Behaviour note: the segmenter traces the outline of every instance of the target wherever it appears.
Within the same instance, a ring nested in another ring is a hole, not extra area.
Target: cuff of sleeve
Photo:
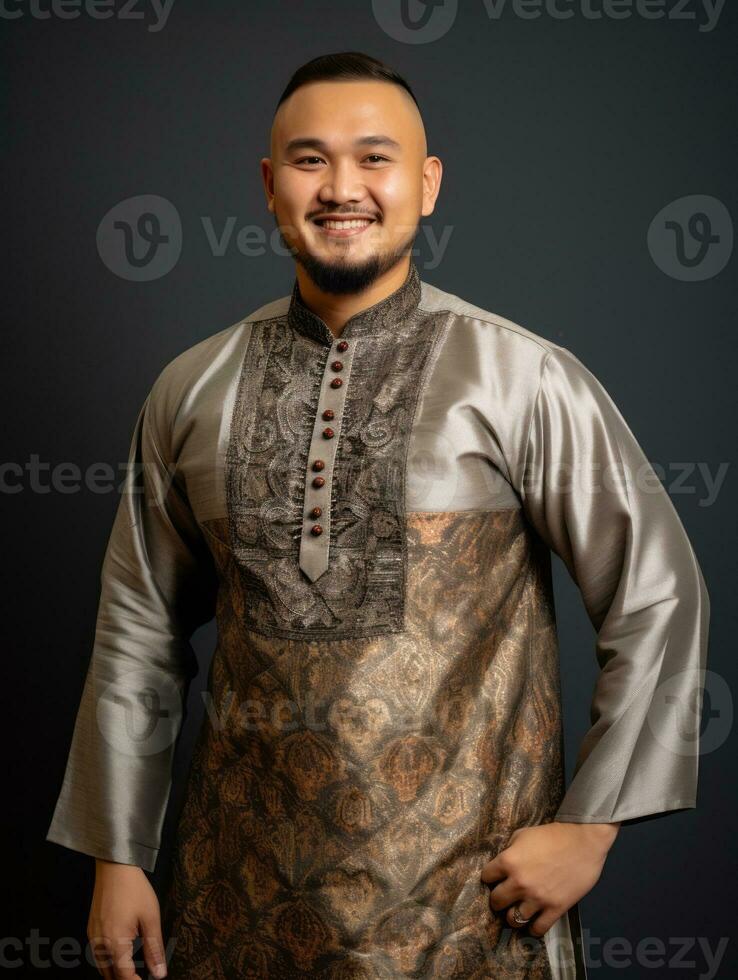
[[[105,843],[80,838],[73,834],[58,828],[50,828],[45,839],[65,847],[99,859],[118,863],[138,866],[147,871],[152,872],[156,866],[159,850],[135,841],[129,841]]]
[[[589,823],[613,823],[632,824],[683,810],[696,808],[696,801],[694,797],[672,798],[659,801],[646,802],[636,807],[628,809],[620,809],[616,808],[615,812],[595,814],[558,810],[553,819],[560,822]]]

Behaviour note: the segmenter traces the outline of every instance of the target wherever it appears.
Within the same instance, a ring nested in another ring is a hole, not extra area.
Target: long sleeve
[[[160,836],[171,787],[171,770],[176,741],[182,725],[189,685],[199,668],[189,639],[197,627],[213,618],[217,584],[211,557],[189,506],[177,468],[170,459],[164,398],[156,397],[162,383],[155,384],[141,408],[133,435],[124,486],[103,560],[94,643],[76,719],[63,782],[46,839],[96,857],[153,870],[158,856]]]
[[[580,746],[573,777],[554,819],[569,822],[635,822],[645,817],[696,806],[700,709],[707,650],[709,598],[698,562],[672,502],[610,396],[591,372],[566,348],[554,348],[544,359],[523,462],[521,498],[530,523],[553,551],[560,556],[580,590],[589,618],[596,631],[596,656],[600,668],[590,708],[590,726]]]

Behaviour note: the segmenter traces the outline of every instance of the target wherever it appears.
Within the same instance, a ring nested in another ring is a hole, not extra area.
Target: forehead
[[[417,127],[422,126],[415,104],[408,93],[398,85],[381,81],[357,80],[356,81],[314,82],[297,89],[279,108],[275,115],[271,137],[273,152],[284,152],[293,140],[316,138],[335,148],[350,148],[359,137],[385,135],[402,147],[417,137]]]

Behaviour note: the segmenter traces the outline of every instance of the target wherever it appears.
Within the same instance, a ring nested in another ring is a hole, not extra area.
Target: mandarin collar
[[[371,306],[353,315],[344,326],[340,339],[379,335],[389,331],[395,331],[398,324],[414,312],[420,300],[421,292],[421,283],[418,268],[411,257],[408,274],[404,283],[388,296]],[[337,339],[323,319],[306,306],[301,296],[297,279],[295,279],[287,315],[288,323],[299,333],[329,347],[334,343]]]

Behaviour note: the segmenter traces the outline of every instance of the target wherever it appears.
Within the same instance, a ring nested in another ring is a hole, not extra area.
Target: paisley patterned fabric
[[[303,306],[295,290],[288,318],[294,329],[285,331],[281,318],[259,322],[252,331],[242,369],[227,460],[227,484],[231,545],[240,569],[244,595],[243,625],[270,637],[345,639],[403,631],[406,567],[404,523],[405,459],[416,405],[431,350],[438,337],[441,319],[418,312],[420,281],[414,266],[401,295],[392,305],[392,329],[381,329],[381,315],[367,313],[352,320],[355,353],[342,420],[340,452],[329,483],[330,497],[325,506],[331,516],[330,566],[314,583],[302,573],[298,559],[309,448],[328,351],[316,356],[315,341],[324,339],[318,318]]]
[[[479,869],[504,846],[514,828],[552,820],[563,787],[558,660],[549,566],[517,509],[496,512],[416,513],[408,515],[407,628],[402,635],[320,645],[306,641],[275,642],[251,633],[245,643],[241,622],[246,594],[224,520],[208,522],[223,587],[218,611],[219,637],[210,680],[214,713],[225,722],[219,732],[210,724],[201,730],[179,827],[173,883],[165,913],[173,953],[169,968],[171,978],[188,977],[551,977],[544,941],[506,926],[502,913],[490,913],[487,887],[479,882]]]

